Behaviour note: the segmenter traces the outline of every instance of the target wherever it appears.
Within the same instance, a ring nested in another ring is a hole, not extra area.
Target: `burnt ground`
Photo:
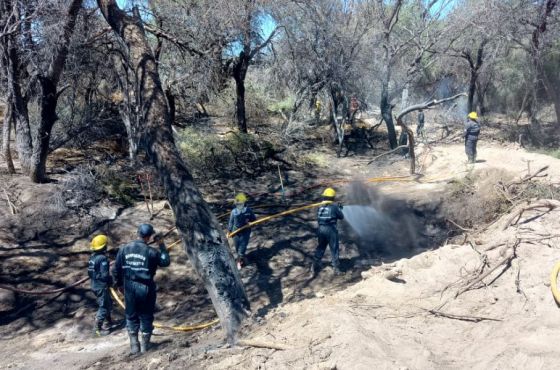
[[[436,248],[452,235],[439,212],[445,181],[435,183],[367,185],[365,189],[350,185],[338,186],[341,201],[347,204],[373,205],[392,221],[406,220],[407,228],[389,226],[381,238],[360,239],[346,224],[341,227],[341,259],[344,275],[335,277],[327,266],[317,278],[309,278],[308,270],[316,243],[314,213],[310,211],[277,219],[255,229],[248,252],[249,264],[241,273],[254,315],[242,332],[250,336],[251,328],[274,316],[278,307],[326,293],[341,290],[361,279],[360,273],[371,266],[411,257],[429,248]],[[49,289],[63,287],[85,276],[88,256],[88,239],[97,232],[107,232],[112,241],[111,255],[115,254],[115,247],[132,239],[137,224],[151,220],[137,188],[133,206],[125,206],[103,197],[84,201],[88,206],[61,204],[57,194],[68,173],[82,161],[104,155],[101,149],[92,153],[75,153],[65,162],[66,153],[54,157],[50,184],[34,185],[21,176],[0,175],[3,184],[12,200],[19,207],[19,214],[11,215],[4,203],[0,211],[0,283],[28,289]],[[1,290],[0,319],[1,340],[13,349],[7,355],[7,366],[37,368],[53,363],[75,368],[86,368],[101,365],[105,368],[117,368],[128,351],[123,330],[101,340],[91,340],[90,330],[95,308],[93,297],[86,284],[56,296],[32,297]],[[384,158],[371,166],[366,165],[373,152],[365,149],[352,152],[347,158],[336,158],[332,147],[325,145],[312,150],[324,156],[326,164],[304,169],[284,170],[288,198],[285,205],[279,199],[279,182],[276,170],[261,174],[259,178],[227,181],[223,180],[201,183],[202,190],[218,214],[223,214],[227,202],[223,196],[241,190],[260,195],[251,200],[259,216],[275,213],[296,204],[316,202],[324,185],[335,179],[353,180],[386,175],[406,175],[408,162],[397,155]],[[172,267],[158,271],[157,280],[159,288],[157,320],[167,324],[191,324],[213,319],[215,315],[208,297],[182,250],[175,248],[172,253]],[[158,346],[153,355],[167,354],[169,363],[179,366],[204,353],[208,356],[223,344],[223,334],[217,326],[203,331],[176,334],[158,330],[154,339]],[[172,215],[159,200],[155,205],[157,216],[151,221],[158,229],[167,230],[173,225]],[[33,356],[34,352],[51,354],[47,363]],[[151,358],[129,362],[151,366]],[[172,234],[167,240],[168,244],[176,240]],[[328,265],[329,251],[323,261]],[[271,206],[261,210],[260,205]]]

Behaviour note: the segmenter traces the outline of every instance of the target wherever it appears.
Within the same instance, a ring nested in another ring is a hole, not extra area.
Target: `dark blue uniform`
[[[469,163],[475,163],[476,159],[477,151],[477,144],[478,138],[480,131],[480,126],[478,122],[470,119],[469,118],[465,124],[465,151],[467,155]]]
[[[169,254],[164,247],[158,250],[149,246],[142,240],[136,240],[119,249],[116,259],[113,271],[113,275],[117,286],[124,286],[125,302],[125,312],[128,331],[132,333],[138,333],[139,327],[143,333],[151,333],[153,329],[153,325],[156,296],[156,286],[153,279],[158,267],[167,267],[170,263],[170,259]]]
[[[326,249],[327,244],[329,245],[331,253],[332,265],[335,270],[339,270],[339,243],[337,225],[338,220],[345,219],[341,209],[338,205],[331,203],[320,207],[317,212],[318,222],[318,246],[315,252],[313,268],[315,272],[320,269],[321,261]]]
[[[246,206],[240,209],[236,207],[232,210],[229,221],[228,226],[228,231],[232,232],[256,220],[256,216],[250,208]],[[234,241],[236,252],[239,258],[244,258],[246,251],[249,241],[251,233],[251,229],[249,228],[234,236]]]
[[[98,322],[102,322],[107,319],[110,320],[112,305],[112,300],[109,292],[109,288],[112,284],[112,280],[109,271],[109,262],[104,252],[98,252],[91,255],[88,265],[88,274],[90,278],[92,290],[96,296],[98,306],[98,310],[96,315],[96,319]]]
[[[419,112],[418,115],[417,120],[418,118],[417,132],[417,136],[424,136],[424,131],[425,117],[423,112]]]

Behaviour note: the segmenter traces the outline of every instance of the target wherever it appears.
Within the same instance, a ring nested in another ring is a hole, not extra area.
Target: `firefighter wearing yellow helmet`
[[[98,308],[95,318],[95,322],[93,330],[94,336],[108,335],[113,324],[111,314],[113,304],[112,299],[109,293],[109,288],[112,284],[112,279],[109,270],[109,261],[106,255],[108,244],[108,239],[106,235],[97,235],[92,240],[90,246],[92,253],[89,260],[88,267],[88,272],[91,282],[91,291],[95,294]]]
[[[255,221],[256,217],[251,208],[246,205],[248,198],[244,193],[238,193],[235,197],[234,203],[235,205],[231,212],[228,224],[228,229],[229,233],[233,232],[236,230],[245,226],[249,223]],[[234,236],[233,239],[237,256],[236,260],[238,269],[240,269],[246,265],[246,261],[245,254],[249,243],[251,232],[251,228],[247,228]]]
[[[342,205],[334,203],[336,192],[334,189],[329,187],[324,190],[322,194],[322,199],[325,203],[317,210],[318,226],[318,245],[314,254],[314,258],[311,272],[313,277],[317,275],[321,268],[321,261],[326,249],[327,245],[330,247],[332,265],[335,276],[340,274],[339,253],[339,242],[337,226],[338,220],[344,219],[343,210]]]
[[[473,164],[476,162],[477,148],[477,143],[480,130],[479,118],[477,112],[473,112],[475,111],[469,113],[467,117],[467,121],[465,124],[464,134],[465,140],[465,151],[467,155],[468,162]]]

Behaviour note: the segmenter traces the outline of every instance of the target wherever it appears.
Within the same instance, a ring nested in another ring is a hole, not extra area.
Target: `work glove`
[[[342,203],[338,203],[338,207],[340,208],[341,211],[343,208],[343,204]]]
[[[160,233],[156,233],[153,237],[154,244],[155,243],[159,245],[163,244],[163,235]]]

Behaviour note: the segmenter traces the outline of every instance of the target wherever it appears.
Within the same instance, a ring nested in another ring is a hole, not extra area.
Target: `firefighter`
[[[423,110],[419,110],[419,112],[417,118],[417,123],[418,121],[417,127],[416,134],[417,132],[417,137],[424,139],[425,139],[425,131],[424,127],[425,123],[425,116]]]
[[[166,267],[170,265],[170,257],[160,234],[156,234],[152,224],[141,224],[137,232],[139,239],[132,242],[120,248],[118,252],[113,270],[113,278],[117,286],[124,286],[125,306],[125,314],[131,349],[131,354],[144,353],[149,349],[152,332],[156,299],[156,286],[154,280],[154,276],[158,267]],[[158,244],[159,250],[148,245],[151,239]],[[139,343],[138,336],[139,328],[141,332],[141,337]]]
[[[250,222],[256,221],[256,217],[251,208],[246,205],[248,198],[243,192],[236,195],[234,200],[235,206],[231,212],[228,224],[228,231],[231,233],[238,229],[245,226]],[[251,228],[248,228],[236,234],[233,238],[237,257],[237,261],[236,259],[238,269],[240,269],[246,265],[245,254],[249,243],[251,232]]]
[[[480,131],[480,126],[478,122],[478,116],[476,112],[472,112],[468,114],[467,121],[464,128],[465,146],[465,150],[469,163],[476,163],[477,148],[477,144],[478,138]]]
[[[321,261],[328,244],[330,249],[333,269],[335,275],[341,274],[339,263],[339,242],[337,226],[338,220],[345,219],[342,210],[342,205],[333,203],[337,192],[331,188],[326,188],[322,194],[322,200],[326,203],[317,210],[318,224],[318,245],[314,255],[314,259],[311,272],[313,277],[317,275],[321,268]]]
[[[111,316],[112,307],[113,303],[109,292],[109,288],[112,284],[112,280],[109,271],[109,261],[106,255],[108,240],[107,235],[97,235],[92,239],[91,244],[92,255],[90,256],[88,264],[88,272],[91,282],[91,289],[96,297],[98,308],[95,318],[95,322],[93,332],[95,336],[101,336],[108,335],[113,324]]]

